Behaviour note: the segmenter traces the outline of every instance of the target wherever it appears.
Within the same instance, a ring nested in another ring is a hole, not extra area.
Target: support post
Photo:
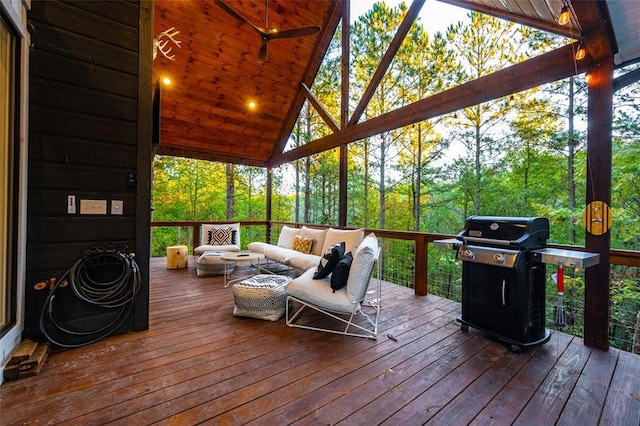
[[[588,117],[586,206],[595,201],[601,201],[610,207],[611,200],[612,146],[613,60],[602,62],[590,71],[588,77]],[[600,254],[600,260],[598,265],[586,269],[585,278],[584,345],[607,351],[609,347],[608,334],[610,294],[610,264],[609,260],[610,240],[610,230],[596,236],[590,232],[586,233],[585,244],[587,251]]]
[[[428,294],[427,276],[428,272],[428,244],[426,236],[423,235],[416,238],[415,243],[415,286],[414,291],[417,296],[424,296]]]
[[[341,75],[341,100],[340,129],[344,129],[347,125],[348,121],[349,105],[349,87],[350,37],[349,24],[350,26],[350,0],[343,1],[342,22],[342,52]],[[348,197],[347,185],[348,173],[348,149],[347,144],[341,144],[340,149],[339,188],[339,214],[338,225],[340,229],[347,227]]]
[[[266,230],[265,239],[267,243],[271,243],[271,232],[272,210],[272,173],[273,169],[269,166],[267,169],[266,194]]]

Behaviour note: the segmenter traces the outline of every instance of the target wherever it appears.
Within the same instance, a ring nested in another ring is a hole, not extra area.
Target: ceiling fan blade
[[[263,40],[258,53],[258,64],[262,64],[266,61],[267,57],[267,50],[268,40]]]
[[[222,0],[214,0],[216,4],[228,14],[237,20],[248,25],[256,31],[261,37],[265,36],[265,32],[256,26],[234,10],[230,7]]]
[[[306,36],[313,35],[321,31],[321,27],[317,26],[307,26],[309,27],[304,27],[287,30],[266,33],[266,36],[270,39],[286,38],[301,37]]]

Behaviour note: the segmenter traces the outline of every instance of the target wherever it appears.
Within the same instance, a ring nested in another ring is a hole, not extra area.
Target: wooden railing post
[[[193,241],[192,239],[193,247],[194,249],[200,245],[200,222],[193,222],[192,227],[192,235]]]
[[[423,296],[428,294],[427,276],[428,272],[428,245],[426,236],[422,235],[423,236],[417,236],[415,240],[415,279],[414,290],[416,295]]]

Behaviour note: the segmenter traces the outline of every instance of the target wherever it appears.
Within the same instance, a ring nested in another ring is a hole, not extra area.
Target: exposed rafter
[[[402,43],[419,13],[426,0],[414,0],[411,5],[404,18],[395,35],[376,70],[363,95],[349,120],[348,126],[352,126],[359,121],[374,93],[388,69]]]
[[[477,79],[360,123],[282,154],[272,164],[280,164],[291,161],[348,143],[458,110],[470,106],[515,93],[586,71],[592,63],[588,58],[577,64],[573,61],[574,46],[568,45],[556,50]]]

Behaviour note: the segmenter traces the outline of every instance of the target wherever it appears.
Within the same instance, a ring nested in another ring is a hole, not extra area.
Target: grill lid
[[[542,248],[546,246],[546,242],[549,237],[549,223],[547,218],[537,217],[506,217],[484,216],[471,216],[466,220],[464,229],[457,235],[457,239],[461,240],[466,243],[472,243],[490,246],[507,246],[519,249],[529,250]]]

